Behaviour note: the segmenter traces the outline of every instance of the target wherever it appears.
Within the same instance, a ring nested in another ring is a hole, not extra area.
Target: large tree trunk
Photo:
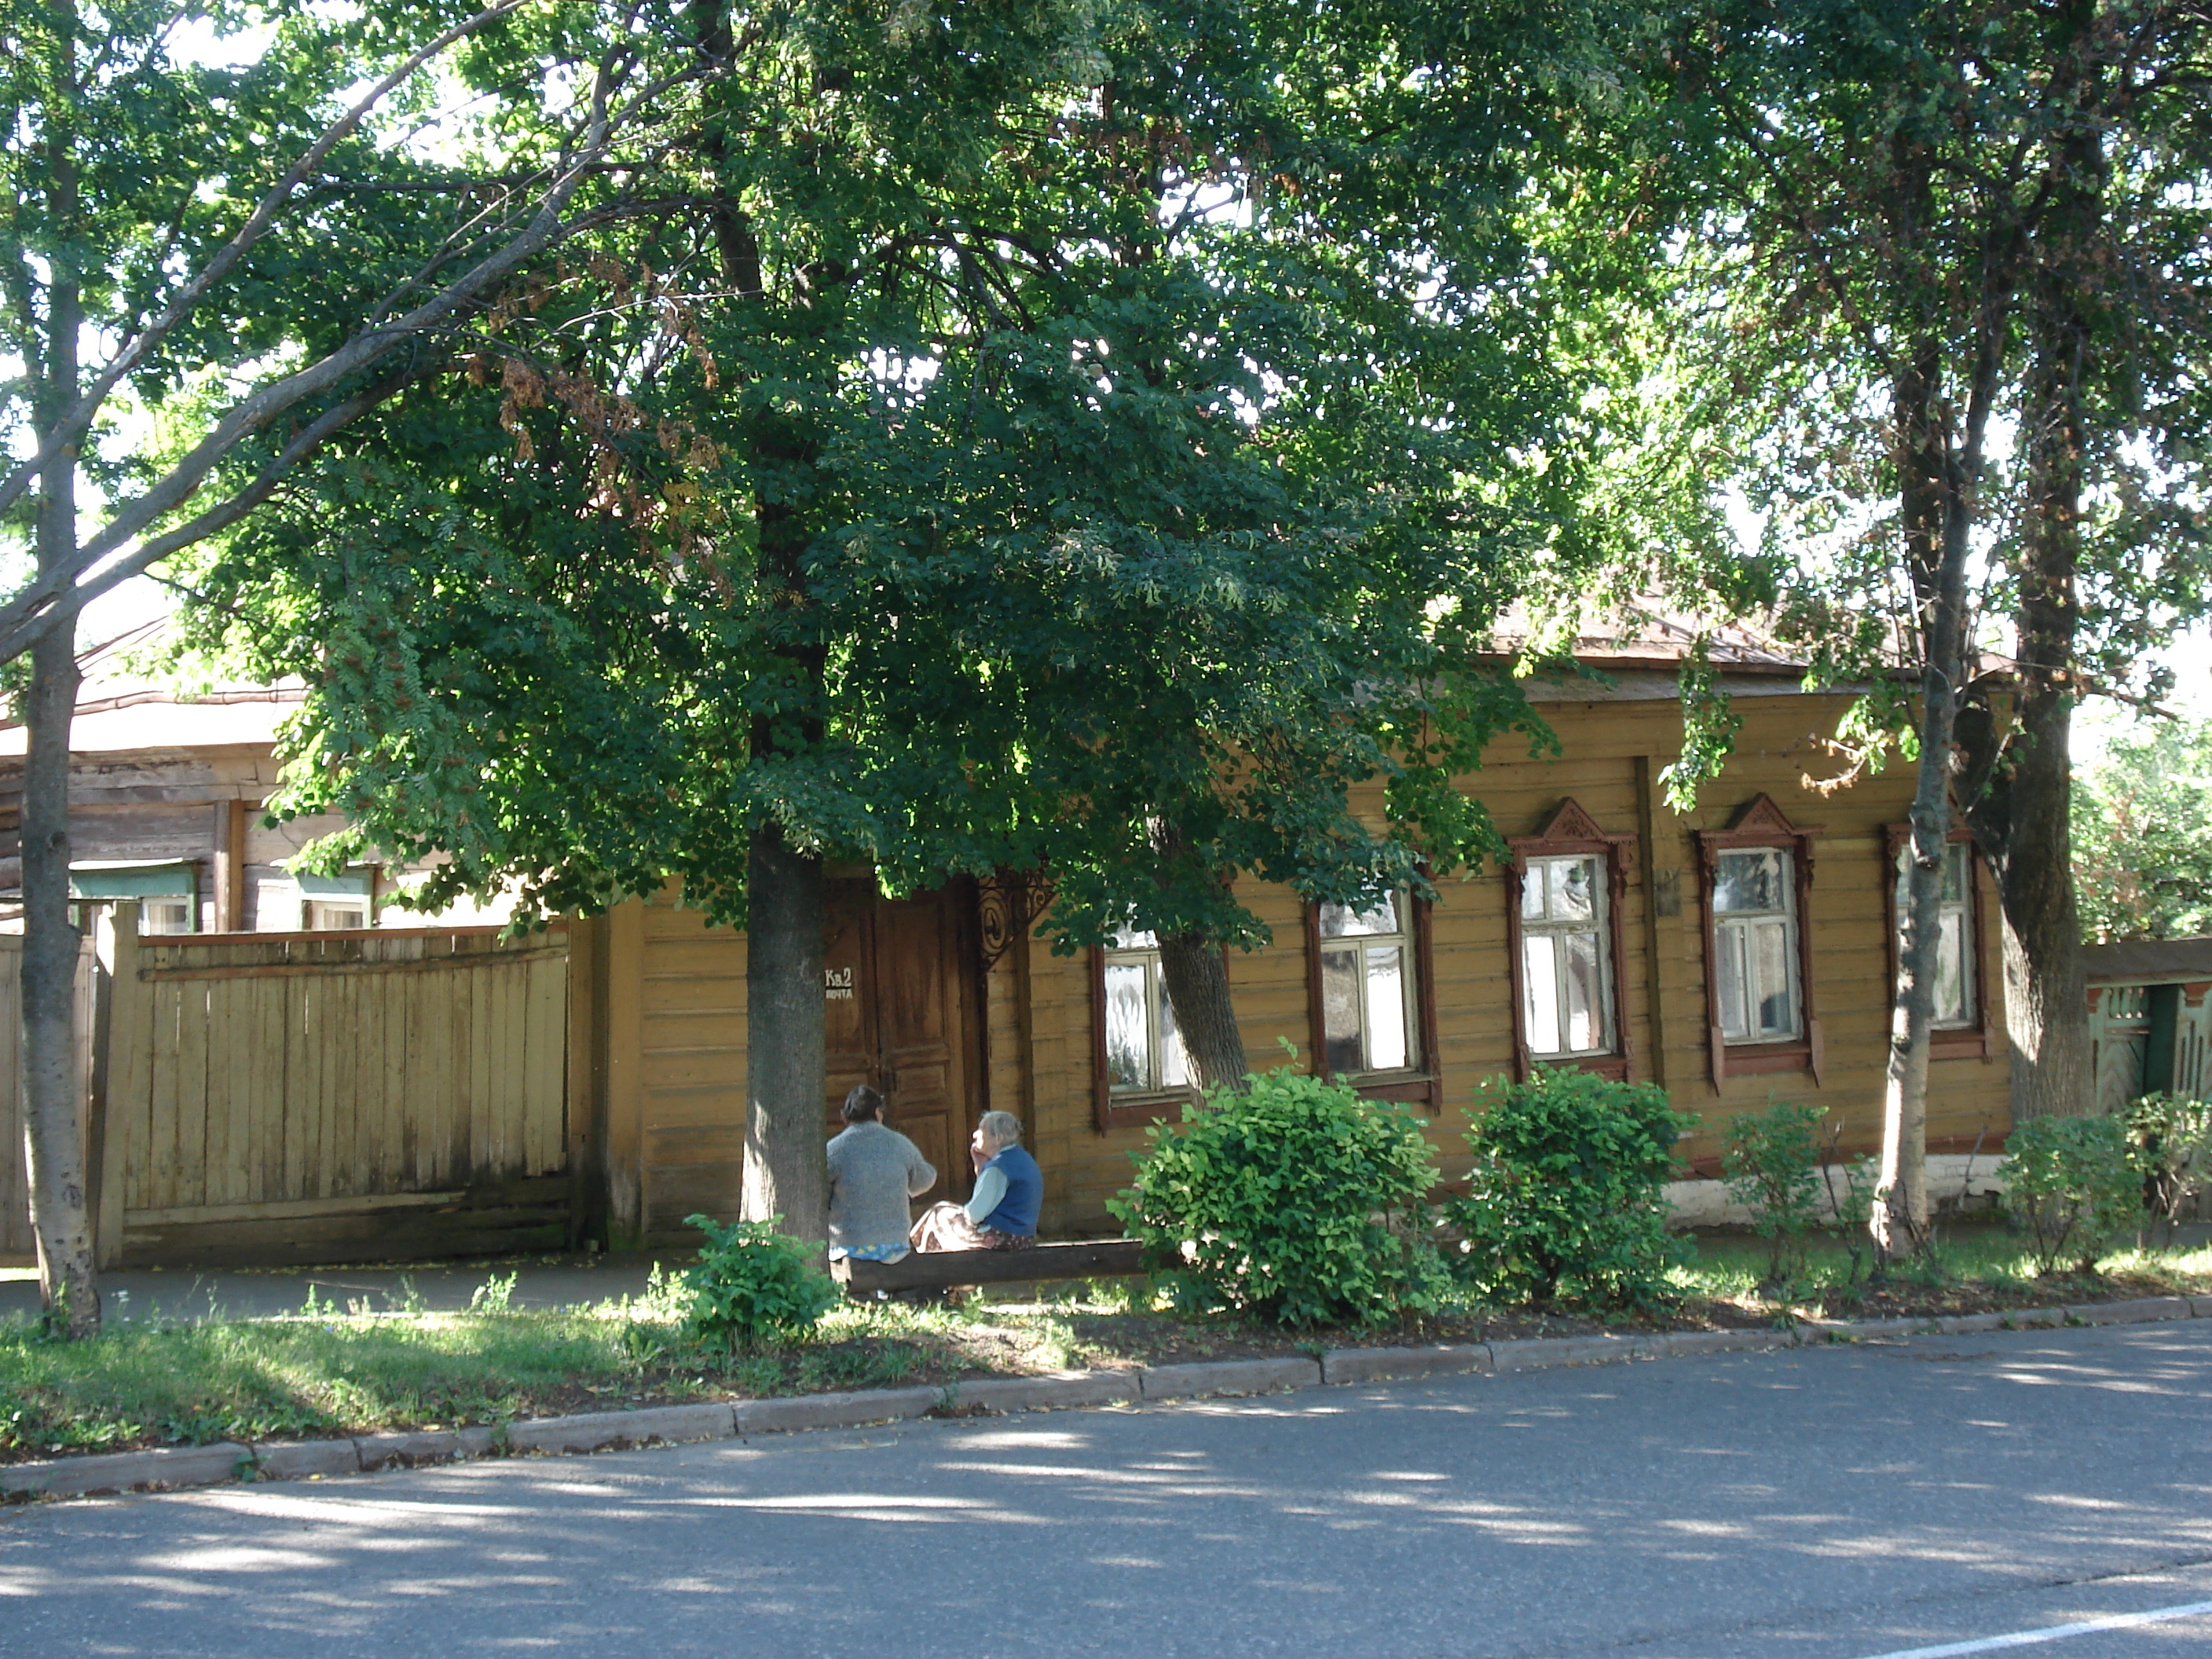
[[[50,1329],[75,1340],[97,1335],[100,1319],[85,1166],[82,1098],[76,1061],[75,990],[79,937],[69,915],[69,776],[72,720],[80,678],[75,656],[76,614],[72,607],[57,615],[33,645],[21,834],[24,903],[24,943],[21,976],[25,1139],[33,1223],[39,1251],[42,1306]],[[41,436],[79,397],[82,293],[66,254],[57,254],[34,398],[34,429]],[[77,548],[76,452],[73,445],[62,450],[42,472],[37,512],[35,556],[42,572],[69,560]],[[70,227],[78,210],[78,178],[74,133],[62,112],[48,132],[48,207],[57,224]],[[54,70],[64,82],[75,77],[76,17],[72,8],[56,13],[60,55]]]
[[[1172,1012],[1196,1082],[1205,1091],[1224,1088],[1243,1092],[1249,1067],[1231,997],[1225,960],[1219,944],[1195,933],[1163,937],[1159,941],[1161,971]]]
[[[780,827],[770,823],[755,831],[748,860],[747,1103],[742,1214],[752,1221],[780,1217],[783,1231],[806,1240],[826,1242],[825,1078],[823,989],[824,901],[822,861],[788,848]]]
[[[2018,703],[2004,744],[1968,811],[1996,872],[2002,905],[2006,1023],[2010,1048],[2010,1104],[2014,1121],[2051,1115],[2085,1115],[2094,1110],[2085,969],[2070,843],[2071,717],[2078,695],[2074,673],[2080,616],[2077,584],[2087,430],[2083,401],[2095,331],[2077,287],[2076,270],[2091,258],[2100,228],[2100,191],[2081,183],[2101,178],[2105,163],[2094,131],[2085,127],[2069,138],[2069,190],[2053,217],[2028,320],[2033,346],[2022,440],[2029,460],[2017,628]]]
[[[82,1100],[76,1058],[75,994],[80,937],[70,917],[68,796],[70,730],[79,679],[71,617],[57,621],[33,647],[33,676],[27,704],[28,744],[21,819],[25,930],[21,975],[25,1138],[33,1223],[38,1247],[42,1307],[50,1328],[73,1340],[97,1335],[100,1319],[83,1147]]]

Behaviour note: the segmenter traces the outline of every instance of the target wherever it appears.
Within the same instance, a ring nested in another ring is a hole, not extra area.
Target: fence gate
[[[566,1104],[568,944],[565,927],[512,943],[491,927],[137,937],[132,907],[120,907],[115,932],[98,1235],[104,1264],[374,1261],[563,1246],[572,1240],[574,1214]]]

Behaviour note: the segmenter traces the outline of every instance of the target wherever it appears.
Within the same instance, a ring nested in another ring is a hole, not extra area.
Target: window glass
[[[1527,1001],[1527,1037],[1532,1054],[1548,1054],[1562,1052],[1557,952],[1554,940],[1547,934],[1529,934],[1523,941]]]
[[[1716,910],[1723,913],[1765,912],[1780,910],[1785,907],[1784,878],[1789,855],[1780,850],[1761,850],[1724,852],[1719,855],[1716,884]]]
[[[1371,908],[1358,912],[1347,906],[1324,902],[1320,908],[1320,931],[1323,938],[1333,938],[1395,934],[1400,933],[1399,908],[1396,895],[1384,895]]]
[[[311,900],[306,902],[303,923],[306,931],[325,931],[364,928],[368,925],[367,908],[365,903],[347,903]]]
[[[1717,861],[1714,892],[1715,940],[1723,1038],[1734,1043],[1782,1041],[1801,1034],[1798,941],[1792,854],[1779,848],[1723,852]]]
[[[1532,1055],[1558,1057],[1613,1052],[1615,1024],[1604,912],[1607,902],[1602,860],[1594,854],[1530,858],[1522,876],[1522,921],[1523,1036]]]
[[[1121,1088],[1143,1088],[1151,1073],[1152,1046],[1146,1009],[1147,974],[1144,963],[1109,961],[1104,971],[1107,1062],[1111,1086]]]
[[[193,903],[185,899],[145,901],[141,917],[141,933],[149,934],[182,934],[194,932]]]
[[[1369,1024],[1367,1036],[1366,1068],[1371,1070],[1401,1070],[1409,1064],[1403,947],[1394,945],[1369,945],[1364,953]]]
[[[1406,1070],[1419,1063],[1413,1014],[1415,1003],[1410,936],[1403,926],[1409,913],[1405,895],[1394,893],[1363,912],[1330,903],[1319,906],[1319,932],[1331,945],[1321,951],[1316,970],[1323,1041],[1322,1063],[1327,1076]]]

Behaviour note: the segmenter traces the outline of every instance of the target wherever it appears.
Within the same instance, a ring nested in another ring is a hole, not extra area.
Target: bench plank
[[[1133,1238],[1041,1243],[1023,1250],[999,1251],[916,1252],[896,1262],[842,1260],[830,1263],[834,1278],[854,1291],[922,1289],[983,1284],[1137,1274],[1143,1272],[1141,1244]]]

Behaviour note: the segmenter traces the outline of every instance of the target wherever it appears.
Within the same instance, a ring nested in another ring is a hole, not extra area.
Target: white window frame
[[[1388,930],[1343,931],[1343,921],[1367,922],[1376,910],[1358,913],[1346,906],[1326,904],[1316,906],[1312,994],[1318,999],[1316,1028],[1322,1036],[1323,1051],[1316,1056],[1316,1069],[1324,1075],[1363,1080],[1419,1073],[1424,1063],[1419,980],[1419,969],[1411,893],[1401,888],[1388,896],[1393,926]],[[1326,994],[1328,957],[1352,955],[1358,985],[1357,1009],[1361,1066],[1349,1071],[1330,1066]],[[1372,1042],[1377,1025],[1376,981],[1368,951],[1395,947],[1399,957],[1397,1014],[1403,1036],[1404,1058],[1390,1065],[1376,1065]]]
[[[1102,991],[1097,1015],[1102,1023],[1101,1051],[1106,1055],[1108,1088],[1111,1096],[1128,1097],[1185,1091],[1191,1086],[1188,1058],[1175,1030],[1160,965],[1160,951],[1153,934],[1126,927],[1117,931],[1115,941],[1103,949]],[[1115,968],[1140,969],[1145,1011],[1145,1076],[1137,1081],[1125,1082],[1114,1076],[1111,1040],[1103,1034],[1110,1012]],[[1170,1043],[1172,1055],[1180,1060],[1181,1079],[1172,1080],[1170,1074],[1179,1068],[1170,1059]]]
[[[1742,1030],[1730,1031],[1729,1000],[1723,988],[1718,999],[1723,1042],[1730,1047],[1749,1047],[1801,1041],[1808,1035],[1800,919],[1797,908],[1797,850],[1784,847],[1754,846],[1721,849],[1716,855],[1711,898],[1715,957],[1714,971],[1724,988],[1729,979],[1723,966],[1734,956],[1745,1020]],[[1776,860],[1780,903],[1776,907],[1758,910],[1724,910],[1720,907],[1724,871],[1729,860],[1742,858]],[[1786,1028],[1769,1029],[1757,1026],[1755,1012],[1772,993],[1758,976],[1757,935],[1778,927],[1782,935],[1782,957],[1790,1018]]]
[[[1613,1006],[1615,981],[1612,951],[1608,860],[1596,852],[1530,854],[1522,872],[1520,927],[1524,1032],[1528,1033],[1530,1057],[1540,1060],[1574,1060],[1609,1057],[1618,1053],[1618,1012]],[[1534,1007],[1538,976],[1529,948],[1539,939],[1553,941],[1551,978],[1557,1031],[1564,1042],[1567,1034],[1567,956],[1559,943],[1568,937],[1585,933],[1594,936],[1599,989],[1598,1026],[1594,1047],[1539,1049],[1534,1045]],[[1549,866],[1586,864],[1591,873],[1592,905],[1590,916],[1555,918],[1550,915]],[[1531,916],[1528,903],[1531,894],[1540,896],[1543,913]]]
[[[348,897],[314,896],[301,898],[301,931],[367,931],[370,926],[369,901],[364,896],[356,901]],[[343,912],[360,916],[359,921],[350,926],[335,922],[329,919],[331,913]]]
[[[165,936],[187,935],[198,933],[198,906],[195,898],[189,896],[156,896],[140,900],[140,931],[142,935]],[[155,925],[154,908],[157,906],[173,907],[182,912],[182,926]]]

